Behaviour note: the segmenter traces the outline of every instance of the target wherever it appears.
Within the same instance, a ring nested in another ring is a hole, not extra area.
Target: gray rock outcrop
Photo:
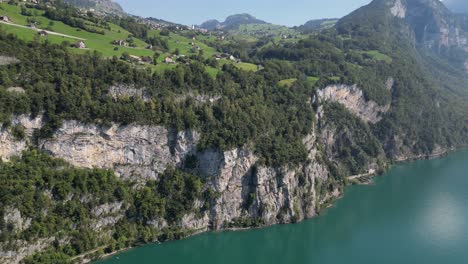
[[[139,99],[145,102],[149,102],[151,101],[151,97],[149,93],[147,92],[146,88],[137,88],[131,85],[128,85],[121,84],[117,85],[114,85],[109,88],[109,96],[111,96],[114,100],[118,100],[126,98],[132,98]]]
[[[19,61],[17,58],[9,56],[4,56],[0,55],[0,66],[3,66],[12,64],[16,64],[20,63],[20,59]]]
[[[406,8],[401,1],[402,0],[395,0],[395,1],[394,5],[390,9],[393,16],[400,18],[405,18],[406,14]]]
[[[204,189],[212,189],[216,194],[210,202],[210,210],[187,213],[177,225],[181,228],[198,232],[212,229],[216,230],[235,227],[245,219],[255,219],[262,225],[296,222],[317,215],[323,205],[340,196],[342,185],[336,182],[331,190],[329,167],[322,162],[325,156],[323,145],[334,144],[334,135],[332,130],[322,130],[315,128],[302,140],[308,152],[307,162],[293,166],[269,167],[262,164],[258,156],[248,147],[232,149],[228,151],[210,150],[199,151],[196,146],[200,139],[199,133],[195,131],[182,131],[178,132],[158,126],[120,125],[114,124],[110,127],[104,127],[72,121],[65,121],[52,138],[40,141],[37,147],[53,156],[64,159],[74,166],[84,168],[99,168],[112,169],[124,180],[136,181],[141,186],[150,179],[156,179],[167,167],[183,167],[187,155],[195,156],[197,162],[193,171],[205,179]],[[365,101],[361,92],[357,87],[333,86],[326,88],[321,95],[322,100],[335,100],[348,106],[350,110],[369,122],[378,122],[380,113],[385,110],[373,102]],[[1,130],[0,139],[4,147],[0,149],[2,158],[7,159],[14,155],[20,155],[22,150],[27,148],[34,130],[42,127],[42,117],[32,119],[23,115],[13,119],[12,124],[24,126],[27,138],[17,143],[8,130]],[[116,224],[125,216],[126,206],[120,202],[100,204],[92,209],[93,220],[90,227],[97,232],[103,232]],[[3,250],[2,254],[10,256],[8,260],[19,259],[49,247],[49,240],[44,240],[27,248],[20,245],[16,251]],[[151,225],[161,229],[169,225],[162,217],[147,222]],[[201,209],[207,201],[197,200],[194,205],[195,209]],[[79,197],[84,202],[92,202],[92,197]],[[368,113],[364,108],[371,108]]]
[[[31,222],[31,218],[23,218],[21,212],[16,208],[5,208],[3,218],[4,223],[8,225],[11,225],[15,231],[20,232],[26,229],[30,226]]]
[[[42,116],[31,118],[25,115],[21,115],[13,118],[11,122],[12,125],[19,125],[23,127],[27,138],[19,140],[14,137],[9,127],[0,128],[0,159],[8,161],[12,156],[20,156],[22,152],[26,149],[31,140],[32,135],[35,129],[40,129],[43,123]]]
[[[15,249],[13,250],[5,249],[5,244],[0,244],[0,263],[17,264],[21,263],[23,259],[36,253],[42,251],[51,246],[55,239],[56,238],[52,237],[48,238],[39,239],[32,243],[23,240],[19,240],[15,242]]]
[[[178,166],[187,154],[193,152],[199,139],[199,134],[194,131],[175,132],[159,126],[130,126],[114,125],[109,128],[102,128],[95,125],[87,125],[74,121],[66,121],[56,133],[53,139],[42,141],[40,145],[41,149],[53,155],[64,159],[74,166],[88,168],[101,168],[114,169],[117,174],[125,179],[136,179],[143,181],[150,179],[154,179],[169,166]]]
[[[346,107],[349,111],[357,116],[366,122],[372,123],[374,124],[378,122],[382,119],[381,114],[388,112],[390,109],[390,104],[383,106],[378,105],[376,102],[365,99],[363,91],[355,85],[350,86],[341,84],[342,85],[330,85],[323,89],[317,92],[318,98],[322,101],[329,101],[339,103]],[[388,89],[393,86],[393,79],[389,79],[386,84]]]

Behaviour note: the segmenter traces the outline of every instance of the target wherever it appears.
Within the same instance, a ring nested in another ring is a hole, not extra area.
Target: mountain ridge
[[[321,31],[319,30],[330,28],[334,26],[339,20],[339,18],[324,18],[322,19],[313,19],[308,21],[302,25],[298,26],[297,28],[302,31],[308,33],[308,32]]]
[[[237,14],[231,15],[226,18],[224,22],[221,22],[217,20],[209,20],[201,24],[199,27],[204,29],[211,30],[227,30],[238,29],[240,25],[251,24],[268,24],[268,23],[253,16],[249,14],[245,13],[241,14]]]
[[[353,12],[339,21],[337,25],[338,30],[350,32],[355,35],[359,35],[361,30],[369,30],[361,25],[367,25],[370,16],[376,22],[374,26],[375,32],[381,33],[382,37],[389,38],[388,33],[393,34],[395,38],[407,37],[415,45],[426,52],[434,53],[442,59],[447,61],[459,68],[468,72],[468,31],[467,16],[459,14],[452,13],[444,4],[437,0],[377,0],[372,2],[368,5]]]

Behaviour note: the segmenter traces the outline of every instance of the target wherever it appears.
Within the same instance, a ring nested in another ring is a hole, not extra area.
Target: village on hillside
[[[144,18],[137,16],[130,16],[134,23],[146,26],[147,36],[136,35],[129,31],[125,30],[118,25],[114,26],[93,24],[97,20],[113,22],[118,15],[111,15],[89,8],[75,8],[76,16],[66,18],[69,20],[82,20],[82,25],[78,27],[73,25],[67,29],[63,26],[70,26],[64,18],[47,17],[46,10],[57,10],[55,6],[50,5],[48,1],[35,0],[13,1],[0,0],[0,4],[9,6],[5,9],[0,8],[0,23],[6,24],[13,27],[35,31],[36,38],[49,41],[52,37],[57,39],[57,44],[68,43],[69,47],[77,50],[104,51],[106,56],[119,58],[129,63],[137,65],[151,65],[156,68],[165,69],[178,65],[187,65],[195,61],[199,61],[214,70],[227,63],[249,68],[249,70],[257,70],[258,66],[244,62],[237,56],[220,49],[222,43],[228,43],[232,40],[227,33],[220,30],[210,31],[194,25],[186,26],[152,18]],[[107,44],[101,42],[107,38]],[[60,23],[59,28],[53,25]],[[120,36],[115,39],[110,36]],[[13,10],[19,13],[14,15]],[[59,42],[58,38],[64,38]]]

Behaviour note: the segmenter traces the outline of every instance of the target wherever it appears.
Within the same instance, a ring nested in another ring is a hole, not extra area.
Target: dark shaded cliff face
[[[463,16],[459,16],[455,15],[440,2],[436,0],[406,0],[405,2],[401,1],[401,8],[406,9],[406,15],[403,17],[408,25],[413,31],[417,42],[427,48],[435,50],[457,48],[464,49],[468,47],[468,33],[465,31],[466,27],[466,23]]]
[[[468,72],[468,15],[452,13],[440,0],[375,0],[369,4],[359,9],[339,21],[337,28],[339,32],[361,37],[365,36],[374,38],[373,42],[381,46],[391,44],[400,49],[407,44],[416,48],[412,53],[425,53],[420,55],[424,58],[431,56],[440,63],[449,65],[459,71]]]
[[[406,129],[416,122],[429,121],[420,127],[431,127],[437,119],[442,120],[438,116],[443,112],[454,114],[466,112],[466,100],[468,96],[467,81],[468,57],[466,24],[460,15],[455,15],[437,0],[376,0],[357,10],[339,21],[336,28],[338,34],[352,39],[356,48],[378,50],[382,53],[390,55],[393,59],[394,69],[401,68],[391,75],[395,78],[397,84],[392,92],[394,102],[399,101],[398,105],[400,109],[393,108],[394,116],[390,115],[380,124],[384,124],[388,121],[397,125],[402,132],[398,137],[387,131],[394,130],[388,125],[380,134],[380,139],[386,146],[387,153],[393,153],[393,149],[403,139],[407,139],[415,129]],[[397,112],[403,112],[415,119],[403,125],[404,117]],[[460,121],[448,124],[449,126],[466,125],[467,120],[462,116]],[[430,110],[435,118],[431,120],[423,117]],[[405,107],[400,103],[406,100],[414,102]],[[419,108],[423,101],[427,101],[427,107]],[[440,102],[452,102],[439,108]],[[423,136],[424,130],[417,133]],[[392,69],[386,69],[387,75]]]
[[[435,53],[439,59],[448,63],[458,69],[468,72],[468,16],[464,14],[455,14],[444,5],[444,3],[437,0],[398,0],[394,1],[389,1],[392,15],[400,19],[404,26],[408,28],[411,36],[415,42],[416,46],[420,47],[424,52]]]

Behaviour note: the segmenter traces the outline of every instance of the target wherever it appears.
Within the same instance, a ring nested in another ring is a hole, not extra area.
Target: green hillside
[[[63,41],[76,42],[78,38],[84,39],[87,47],[92,51],[96,50],[109,57],[114,56],[120,56],[123,52],[127,52],[133,55],[142,56],[152,56],[154,52],[144,48],[148,45],[139,39],[134,39],[136,46],[135,48],[125,47],[121,47],[117,50],[114,50],[115,46],[111,42],[118,39],[127,39],[131,33],[120,27],[112,23],[108,23],[110,29],[95,24],[91,21],[84,21],[88,24],[97,29],[104,31],[104,34],[93,33],[67,25],[60,21],[52,20],[44,17],[44,11],[33,8],[25,8],[32,16],[21,15],[21,6],[13,5],[5,3],[0,3],[0,14],[8,16],[12,20],[12,25],[4,24],[1,25],[6,32],[18,34],[19,37],[25,40],[32,40],[37,38],[38,32],[31,28],[20,28],[17,26],[28,26],[32,24],[31,21],[35,21],[38,29],[43,29],[71,36],[72,37],[61,37],[49,35],[41,39],[57,44],[61,44]],[[76,52],[83,52],[77,49]]]
[[[158,65],[153,65],[149,63],[146,66],[158,71],[175,68],[176,64],[162,64],[165,58],[176,53],[186,57],[199,55],[201,49],[203,59],[210,59],[217,53],[215,49],[205,44],[216,39],[215,37],[206,36],[188,31],[169,32],[166,30],[154,29],[148,30],[147,38],[155,38],[167,43],[167,47],[156,47],[149,49],[147,43],[122,27],[105,19],[105,23],[96,23],[96,19],[82,14],[75,19],[82,21],[90,31],[68,25],[61,21],[51,19],[45,16],[46,11],[40,6],[25,5],[19,4],[0,3],[0,15],[9,17],[11,23],[0,23],[0,28],[6,32],[13,34],[26,41],[33,41],[48,42],[54,44],[60,44],[64,43],[73,44],[81,40],[86,44],[86,49],[69,48],[75,53],[84,53],[88,51],[95,51],[99,52],[106,57],[111,57],[115,56],[120,57],[124,54],[141,57],[152,57],[158,53]],[[242,69],[246,69],[250,70],[257,67],[252,64],[243,63],[236,66]],[[123,40],[126,42],[131,42],[131,46],[118,46],[112,43],[117,40]],[[207,67],[207,71],[214,77],[220,69],[216,69],[212,67]],[[45,36],[39,36],[39,30],[46,30],[50,33]],[[226,63],[232,63],[227,60]],[[35,27],[31,27],[34,23]]]

